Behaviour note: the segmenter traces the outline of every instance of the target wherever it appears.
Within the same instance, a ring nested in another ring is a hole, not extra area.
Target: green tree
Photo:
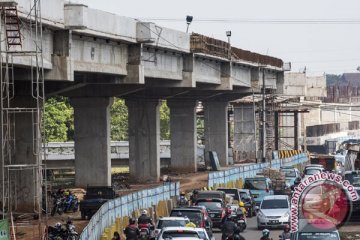
[[[166,101],[164,101],[161,103],[160,110],[160,125],[161,137],[159,137],[163,140],[167,140],[170,139],[170,110],[168,106],[167,105]]]
[[[45,105],[45,112],[44,116],[45,126],[45,137],[46,142],[64,142],[69,140],[73,140],[73,128],[74,130],[73,121],[73,109],[70,105],[67,98],[61,97],[53,97],[46,100]]]
[[[111,140],[118,141],[123,141],[128,140],[128,110],[124,100],[117,98],[115,98],[113,104],[111,108]]]

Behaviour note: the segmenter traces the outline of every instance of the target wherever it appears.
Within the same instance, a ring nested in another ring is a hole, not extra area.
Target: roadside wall
[[[148,209],[151,216],[159,214],[166,214],[166,210],[165,206],[171,202],[170,200],[179,196],[180,182],[176,182],[172,183],[165,183],[161,186],[132,193],[109,201],[102,205],[102,206],[93,216],[81,234],[79,240],[88,240],[111,239],[115,230],[122,234],[122,227],[127,225],[129,217],[138,217],[141,209]]]
[[[243,180],[248,177],[252,177],[254,176],[263,169],[268,167],[273,168],[279,168],[282,166],[294,166],[301,170],[303,168],[301,167],[309,161],[308,154],[306,153],[302,153],[290,156],[295,152],[289,151],[289,157],[279,159],[279,155],[278,151],[273,151],[273,159],[271,162],[261,163],[244,166],[234,168],[223,171],[211,172],[208,177],[208,188],[210,189],[218,187],[233,187],[242,188]],[[281,156],[286,155],[282,151]]]

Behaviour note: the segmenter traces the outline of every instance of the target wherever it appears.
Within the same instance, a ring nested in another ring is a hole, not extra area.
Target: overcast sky
[[[186,31],[185,15],[192,15],[194,19],[189,31],[203,34],[227,41],[225,30],[232,30],[231,44],[236,47],[280,58],[287,62],[292,62],[292,72],[301,71],[306,65],[307,73],[313,75],[320,75],[324,73],[331,73],[340,74],[344,72],[356,72],[356,68],[360,65],[360,0],[225,0],[110,0],[73,0],[85,4],[92,8],[100,9],[120,15],[142,19],[149,19],[168,18],[176,21],[152,21],[159,25],[183,31]],[[299,24],[300,20],[310,20],[311,24]],[[204,19],[211,20],[228,20],[226,21],[195,21]],[[339,24],[320,24],[331,21]],[[243,19],[251,20],[251,23],[245,23]],[[276,19],[280,22],[268,22]],[[260,24],[253,22],[260,20]],[[346,19],[349,23],[343,23]]]

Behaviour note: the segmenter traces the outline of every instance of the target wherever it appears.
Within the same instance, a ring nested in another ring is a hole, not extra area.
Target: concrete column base
[[[126,100],[126,105],[128,106],[129,124],[129,161],[130,175],[131,179],[140,182],[156,182],[160,180],[160,133],[159,100],[135,99]]]
[[[236,154],[235,159],[239,160],[250,159],[256,159],[257,155],[256,150],[256,145],[255,130],[254,107],[252,103],[247,104],[238,104],[234,105],[234,149]]]
[[[227,112],[228,102],[212,101],[203,101],[204,109],[204,114],[205,136],[205,159],[208,164],[209,162],[209,151],[215,151],[219,159],[220,166],[228,166],[228,133]]]
[[[77,187],[96,186],[111,186],[111,179],[110,128],[110,107],[112,103],[112,98],[108,97],[100,97],[98,98],[72,98],[71,103],[74,108],[75,147],[75,183]]]
[[[171,142],[171,169],[180,172],[197,172],[197,145],[196,141],[197,136],[196,119],[196,101],[182,100],[172,100],[167,102],[170,109],[170,120]]]

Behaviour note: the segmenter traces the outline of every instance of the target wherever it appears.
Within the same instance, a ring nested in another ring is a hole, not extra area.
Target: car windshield
[[[228,195],[232,197],[233,197],[234,200],[239,200],[238,197],[237,191],[239,190],[233,189],[219,189],[217,190],[222,191],[226,193],[226,195]]]
[[[204,201],[199,201],[195,204],[201,206],[205,206],[207,210],[218,210],[222,208],[222,203],[220,202]]]
[[[199,193],[197,196],[198,199],[203,198],[223,198],[223,194],[219,193],[215,193],[205,192],[203,193]]]
[[[249,199],[249,195],[245,192],[240,192],[240,195],[241,199],[245,199],[245,201],[248,197]]]
[[[289,208],[288,201],[284,199],[269,199],[267,200],[263,200],[261,205],[261,209],[274,209],[285,208]]]
[[[206,240],[207,240],[207,238],[205,232],[201,231],[198,231],[198,233],[201,239]]]
[[[352,185],[355,187],[360,187],[360,174],[353,173],[355,174],[346,174],[345,176],[345,180],[348,180],[351,184]]]
[[[321,170],[319,169],[306,169],[305,171],[305,175],[312,175],[321,173]]]
[[[339,240],[339,238],[337,234],[335,233],[329,233],[323,232],[325,233],[299,233],[299,240]]]
[[[197,226],[201,226],[200,225],[202,219],[202,215],[200,211],[190,211],[183,210],[179,211],[172,211],[170,216],[179,216],[180,213],[182,217],[186,217],[193,223]]]
[[[159,220],[157,228],[160,229],[167,227],[183,227],[190,221],[186,220]]]
[[[254,180],[246,180],[244,186],[244,188],[248,189],[257,190],[266,190],[266,184],[265,180],[258,180],[252,179]]]
[[[199,238],[199,237],[198,233],[190,231],[180,230],[176,231],[167,231],[163,233],[162,238],[164,239],[168,238],[170,239],[180,237],[184,238],[187,237]]]

